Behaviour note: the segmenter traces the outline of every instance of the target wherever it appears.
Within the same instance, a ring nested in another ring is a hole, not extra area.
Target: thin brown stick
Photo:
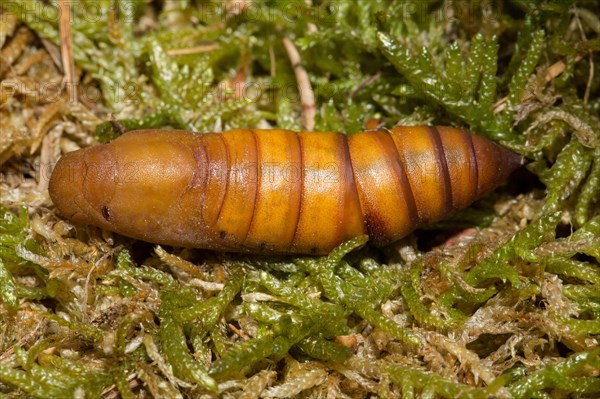
[[[269,49],[270,67],[270,73],[271,77],[275,77],[276,75],[276,62],[275,53],[272,45],[269,45]]]
[[[17,76],[23,75],[34,65],[42,61],[48,57],[47,53],[44,51],[38,51],[27,56],[22,59],[19,63],[14,66],[14,71]]]
[[[40,155],[39,171],[38,176],[39,176],[37,188],[41,193],[48,189],[49,179],[49,174],[45,172],[50,169],[56,160],[54,155],[56,152],[56,148],[58,145],[58,141],[59,137],[51,131],[47,134],[46,134],[42,140]]]
[[[358,85],[350,94],[351,99],[359,92],[370,85],[372,83],[377,80],[381,77],[381,72],[377,72],[375,75],[371,76]]]
[[[234,324],[229,323],[228,325],[232,331],[236,334],[241,338],[245,340],[248,340],[249,338],[245,333],[233,325]]]
[[[588,103],[592,87],[592,85],[594,81],[594,68],[595,70],[593,57],[591,52],[590,51],[589,58],[589,69],[588,80],[586,86],[586,90],[585,90],[583,102],[587,105]]]
[[[171,56],[176,55],[188,55],[202,53],[210,52],[215,50],[220,47],[216,44],[209,44],[207,45],[203,45],[194,47],[168,50],[166,53]]]
[[[3,22],[0,25],[0,50],[4,46],[5,42],[8,37],[12,36],[19,24],[19,20],[16,14],[12,13],[8,11],[4,11],[0,10],[0,20]]]
[[[119,131],[120,135],[122,135],[126,133],[126,128],[115,118],[113,114],[109,114],[108,116],[109,120],[113,127],[116,131]]]
[[[43,46],[51,58],[53,62],[57,68],[62,74],[64,71],[61,59],[60,48],[53,43],[47,39],[41,38],[41,42]]]
[[[301,57],[296,47],[290,39],[286,37],[283,38],[283,43],[295,74],[303,110],[304,123],[306,130],[310,131],[314,130],[315,124],[316,108],[314,95],[308,74],[302,65]]]
[[[561,60],[557,62],[551,66],[547,69],[544,81],[547,83],[554,79],[564,72],[566,66],[565,62]],[[577,56],[574,61],[576,63],[580,61],[583,57],[581,56]]]
[[[594,73],[594,65],[592,53],[590,50],[589,55],[589,71],[587,84],[583,99],[583,103],[586,104],[588,103],[590,92],[591,94],[591,86],[593,81]],[[583,41],[587,41],[588,40],[585,34],[585,31],[581,22],[580,17],[585,17],[586,13],[581,11],[579,12],[575,12],[575,20],[577,23],[580,34]]]
[[[547,68],[546,73],[544,79],[544,84],[548,83],[557,77],[565,71],[566,65],[565,61],[561,60]],[[498,113],[502,111],[506,106],[508,99],[508,95],[500,100],[494,105],[493,110],[494,113]],[[583,57],[578,55],[573,62],[575,63],[579,62]],[[526,101],[530,100],[535,96],[529,95],[522,100]]]
[[[2,77],[7,70],[12,67],[13,63],[21,56],[26,48],[28,43],[33,39],[33,35],[29,29],[23,26],[17,30],[14,36],[0,52],[0,77]]]
[[[113,384],[103,390],[101,394],[102,399],[117,399],[122,397],[119,392],[116,385],[117,384]],[[137,380],[137,372],[128,375],[126,379],[129,384],[129,389],[133,390],[141,385],[139,380]]]
[[[71,0],[60,0],[59,6],[60,14],[59,27],[60,31],[61,51],[61,55],[64,74],[64,85],[66,85],[69,96],[69,102],[77,102],[77,90],[75,79],[75,70],[73,58],[72,43],[72,38],[70,22],[71,16]]]

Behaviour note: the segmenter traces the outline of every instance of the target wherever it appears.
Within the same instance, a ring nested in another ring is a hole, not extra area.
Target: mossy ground
[[[600,7],[596,1],[538,1],[476,2],[335,0],[331,1],[151,1],[80,0],[71,9],[74,70],[69,72],[61,59],[58,4],[34,0],[3,0],[0,4],[0,167],[0,394],[4,397],[205,397],[252,398],[258,397],[589,398],[600,397],[600,143]],[[361,236],[322,258],[258,258],[153,246],[91,228],[75,226],[57,216],[47,195],[48,174],[61,153],[111,139],[116,132],[108,121],[112,115],[126,127],[173,127],[208,132],[244,127],[332,130],[351,134],[368,127],[401,124],[437,124],[465,127],[509,147],[528,159],[527,171],[517,172],[507,186],[451,218],[381,251],[369,247]]]

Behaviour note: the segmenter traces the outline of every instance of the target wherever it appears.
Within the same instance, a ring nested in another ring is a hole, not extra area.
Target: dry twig
[[[70,18],[71,20],[70,0],[61,0],[59,4],[60,14],[60,27],[61,55],[64,74],[64,78],[63,83],[67,88],[70,102],[77,102],[77,94],[75,78],[75,70],[73,57]]]
[[[565,71],[566,65],[565,61],[561,60],[548,67],[544,79],[544,84],[548,83],[557,77]],[[506,106],[508,100],[508,96],[507,96],[496,102],[493,109],[493,113],[498,113],[504,110]],[[524,103],[534,98],[534,94],[529,94],[523,99],[522,103]],[[574,59],[574,63],[578,62],[584,57],[578,56]]]
[[[304,124],[307,131],[311,131],[314,130],[315,124],[316,108],[314,95],[308,74],[302,65],[302,61],[299,53],[296,47],[290,39],[286,37],[283,38],[283,43],[295,74],[303,110]]]
[[[219,48],[218,44],[210,44],[206,45],[202,45],[188,48],[172,49],[165,52],[170,56],[179,55],[188,55],[202,53],[210,52],[215,50]]]

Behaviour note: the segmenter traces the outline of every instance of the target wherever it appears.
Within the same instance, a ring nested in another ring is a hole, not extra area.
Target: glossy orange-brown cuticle
[[[440,164],[438,160],[438,152],[428,126],[412,126],[410,127],[396,127],[391,129],[390,133],[395,144],[402,163],[405,167],[409,183],[415,202],[420,223],[429,223],[441,219],[445,214],[446,195],[443,171],[440,168]]]
[[[298,221],[291,249],[295,252],[310,253],[322,253],[341,242],[344,233],[342,229],[346,186],[345,175],[345,167],[342,163],[340,144],[340,134],[328,132],[324,133],[303,132],[298,134],[302,159],[302,179],[301,200]]]
[[[457,210],[462,209],[469,205],[477,195],[477,164],[470,134],[462,130],[458,129],[442,127],[438,127],[439,134],[442,144],[444,157],[448,166],[450,188],[452,195],[452,209]]]
[[[200,205],[202,210],[202,216],[205,222],[211,226],[215,224],[220,213],[228,186],[229,174],[229,166],[228,153],[223,136],[220,134],[208,133],[199,138],[197,146],[203,148],[206,155],[206,181],[205,189],[202,193]]]
[[[78,223],[90,224],[128,236],[160,244],[242,252],[326,254],[345,240],[368,232],[374,245],[385,245],[398,239],[425,223],[437,221],[457,210],[465,207],[498,185],[520,164],[520,157],[489,140],[455,128],[415,126],[361,132],[348,137],[338,133],[294,132],[283,130],[235,130],[217,134],[203,134],[171,130],[143,130],[129,132],[110,143],[67,154],[58,162],[50,181],[49,192],[60,213]]]
[[[228,179],[228,184],[220,211],[214,227],[227,242],[237,246],[243,244],[248,232],[252,218],[256,198],[257,182],[257,150],[253,132],[249,130],[238,130],[222,133],[227,150],[229,160]]]
[[[298,219],[299,213],[301,190],[301,161],[299,141],[297,134],[289,131],[280,130],[262,134],[257,134],[258,153],[260,157],[256,201],[253,218],[245,242],[245,246],[267,250],[285,252],[291,247]]]
[[[359,134],[353,135],[348,138],[355,179],[363,215],[368,233],[375,243],[382,245],[389,242],[413,229],[416,223],[416,215],[410,213],[412,197],[412,193],[409,187],[403,187],[403,180],[404,172],[392,140],[386,131],[370,131]]]

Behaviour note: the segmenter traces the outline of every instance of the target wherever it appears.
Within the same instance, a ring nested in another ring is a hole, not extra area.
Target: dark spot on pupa
[[[310,250],[311,254],[316,254],[317,252],[317,247],[311,247]]]
[[[387,237],[386,230],[386,225],[385,220],[382,219],[379,214],[375,213],[370,213],[365,215],[365,221],[369,237],[375,244],[385,242]]]
[[[267,249],[267,244],[265,242],[261,242],[260,245],[260,250],[264,251],[265,250]]]
[[[227,232],[223,230],[224,231],[220,231],[219,236],[221,239],[225,239],[227,236]]]
[[[102,206],[101,210],[102,216],[103,216],[105,220],[109,221],[111,216],[110,208],[107,206]]]

